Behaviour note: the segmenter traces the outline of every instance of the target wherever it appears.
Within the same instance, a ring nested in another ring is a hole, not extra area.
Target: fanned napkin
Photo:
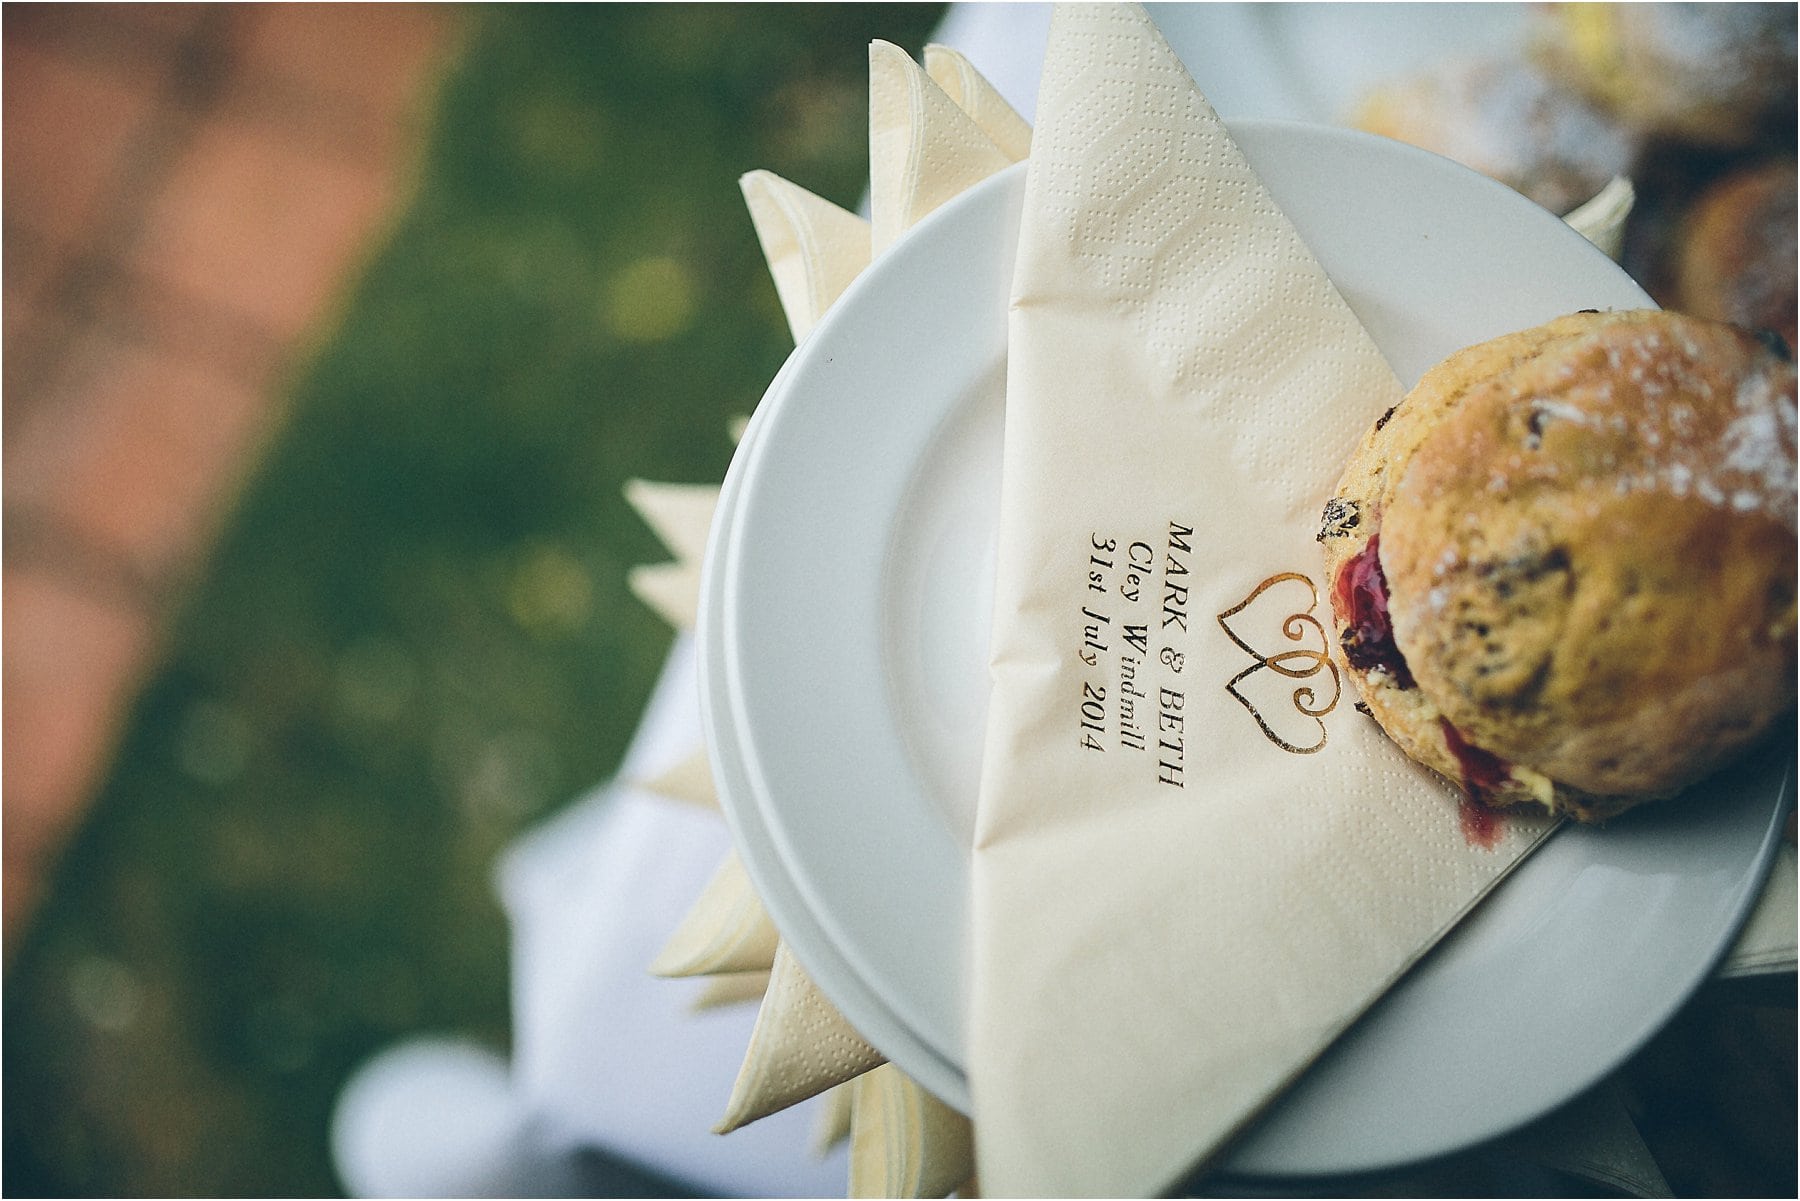
[[[818,1094],[835,1085],[854,1078],[884,1062],[884,1058],[860,1037],[836,1009],[822,996],[784,943],[776,946],[771,974],[744,1064],[717,1130],[722,1134]]]
[[[640,787],[659,795],[686,802],[704,808],[717,810],[719,806],[717,792],[706,751],[702,746],[660,773],[635,783]]]
[[[773,966],[753,1033],[719,1129],[727,1131],[845,1083],[885,1058],[862,1039],[834,1009],[789,952],[781,947],[773,957]],[[772,173],[758,171],[745,175],[739,182],[796,343],[800,342],[870,260],[871,238],[868,222]],[[704,896],[696,908],[696,921],[706,922]],[[812,1042],[820,1038],[826,1044],[814,1049]]]
[[[1797,886],[1796,854],[1793,844],[1779,846],[1775,861],[1756,905],[1717,974],[1729,978],[1795,970],[1797,958],[1797,914],[1800,910],[1800,890]]]
[[[960,54],[936,46],[929,51],[930,75],[890,44],[871,45],[871,204],[876,226],[770,172],[750,172],[739,181],[795,342],[801,341],[880,247],[950,197],[1023,155],[1029,145],[1029,128]],[[852,1080],[884,1061],[830,1005],[777,937],[736,858],[727,860],[652,967],[662,974],[711,974],[716,979],[698,1003],[710,1005],[762,994],[757,1024],[720,1130],[728,1130]],[[677,557],[675,562],[636,569],[631,580],[640,597],[678,627],[691,628],[698,603],[699,563],[719,490],[633,481],[626,496]],[[716,792],[702,752],[645,786],[699,804],[716,804]],[[937,1104],[879,1106],[874,1101],[864,1123],[910,1122],[943,1108]],[[910,1128],[888,1131],[883,1145],[914,1146],[921,1136]],[[854,1093],[839,1093],[846,1124]],[[954,98],[932,79],[933,73],[954,90]]]
[[[853,1081],[854,1102],[849,1189],[850,1197],[942,1197],[967,1184],[973,1173],[972,1128],[967,1118],[938,1100],[891,1065],[883,1065]]]
[[[767,171],[752,171],[741,178],[740,185],[795,343],[803,341],[818,319],[869,262],[871,241],[869,222]]]
[[[676,557],[672,562],[635,566],[627,579],[635,595],[677,629],[692,630],[697,614],[700,572],[707,536],[720,491],[717,486],[661,483],[632,479],[623,490],[627,500]]]
[[[870,201],[873,255],[879,255],[904,231],[946,201],[1015,161],[900,48],[882,40],[870,45]]]
[[[992,662],[993,685],[973,872],[973,991],[969,1045],[981,1186],[996,1195],[1149,1195],[1167,1187],[1239,1129],[1473,905],[1550,828],[1547,821],[1512,818],[1491,850],[1464,841],[1454,789],[1406,760],[1362,714],[1325,653],[1326,596],[1315,539],[1319,509],[1356,439],[1402,393],[1390,370],[1140,6],[1059,6],[1052,20],[1015,271]]]
[[[745,870],[734,852],[726,856],[697,901],[650,967],[652,974],[672,977],[765,971],[773,966],[778,939],[776,929],[756,895]]]
[[[1010,161],[1021,161],[1029,155],[1031,127],[960,51],[944,45],[930,44],[925,47],[923,62],[926,73],[960,109],[964,111]]]
[[[766,970],[718,973],[710,976],[705,987],[692,1001],[692,1008],[697,1012],[760,1000],[765,995],[772,972]]]

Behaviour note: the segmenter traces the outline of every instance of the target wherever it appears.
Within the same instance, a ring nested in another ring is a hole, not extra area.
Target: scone
[[[1772,122],[1791,121],[1795,100],[1796,22],[1794,5],[1750,3],[1564,3],[1551,5],[1536,51],[1541,61],[1636,132],[1699,145],[1736,148],[1751,143]]]
[[[1565,214],[1594,196],[1612,177],[1629,173],[1636,147],[1633,139],[1606,113],[1582,95],[1548,76],[1533,63],[1507,60],[1446,61],[1416,75],[1388,83],[1367,93],[1349,119],[1354,126],[1446,156],[1512,187],[1554,213]]]
[[[1716,180],[1700,195],[1682,223],[1674,274],[1673,307],[1692,315],[1717,319],[1749,328],[1774,330],[1792,347],[1796,336],[1796,204],[1797,182],[1795,160],[1786,157],[1733,171]]]
[[[1793,704],[1796,615],[1795,370],[1779,349],[1735,327],[1657,311],[1577,314],[1463,350],[1433,369],[1364,439],[1325,509],[1321,531],[1336,624],[1333,650],[1375,719],[1408,755],[1454,780],[1486,806],[1535,803],[1584,821],[1599,821],[1641,801],[1681,791],[1760,739]]]

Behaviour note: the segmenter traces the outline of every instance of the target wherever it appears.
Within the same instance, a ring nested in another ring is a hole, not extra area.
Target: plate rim
[[[729,707],[714,700],[724,678],[723,650],[715,631],[722,618],[723,598],[719,580],[729,558],[729,529],[736,511],[737,485],[754,450],[762,407],[776,400],[789,377],[790,353],[747,424],[721,486],[720,501],[703,556],[699,605],[696,618],[697,670],[703,738],[720,805],[735,848],[758,897],[800,965],[841,1010],[840,996],[856,998],[851,1008],[878,1018],[884,1055],[888,1046],[906,1048],[909,1073],[934,1094],[965,1114],[970,1110],[966,1076],[935,1048],[915,1034],[851,966],[843,962],[795,886],[757,805],[737,777],[738,746]],[[746,853],[752,847],[768,850]]]

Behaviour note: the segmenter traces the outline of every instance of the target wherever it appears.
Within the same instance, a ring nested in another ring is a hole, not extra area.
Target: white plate
[[[703,636],[709,729],[732,744],[728,805],[755,834],[739,846],[759,886],[775,881],[806,922],[784,932],[822,989],[875,1045],[950,1103],[967,1106],[962,1063],[968,832],[985,700],[985,650],[1010,254],[1024,174],[1017,167],[944,206],[860,277],[793,359],[733,477],[732,517],[716,531]],[[1633,814],[1600,833],[1574,829],[1555,837],[1293,1088],[1225,1159],[1226,1170],[1259,1175],[1308,1175],[1383,1168],[1455,1150],[1523,1124],[1606,1075],[1658,1028],[1711,969],[1747,912],[1772,854],[1790,781],[1791,753],[1764,759],[1706,787],[1706,796]],[[1406,382],[1458,347],[1581,307],[1645,307],[1650,301],[1625,275],[1554,218],[1508,190],[1439,158],[1365,135],[1275,123],[1234,124],[1244,150]]]

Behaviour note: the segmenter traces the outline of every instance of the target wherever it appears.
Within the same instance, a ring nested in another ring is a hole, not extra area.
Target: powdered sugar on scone
[[[1410,755],[1450,775],[1457,745],[1510,764],[1489,801],[1543,800],[1582,817],[1602,817],[1642,798],[1677,791],[1753,741],[1792,700],[1794,617],[1795,396],[1793,366],[1742,330],[1657,312],[1578,315],[1465,351],[1433,370],[1353,459],[1333,504],[1358,511],[1355,530],[1320,533],[1334,573],[1376,536],[1394,649],[1414,687],[1397,689],[1393,678],[1352,671],[1373,714]]]

